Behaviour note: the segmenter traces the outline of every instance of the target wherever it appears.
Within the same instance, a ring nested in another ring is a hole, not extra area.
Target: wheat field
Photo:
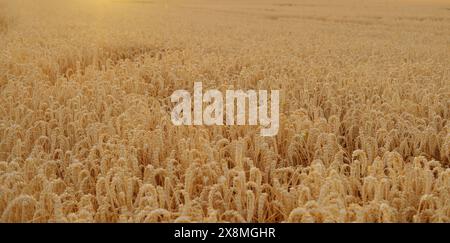
[[[0,222],[450,222],[450,2],[443,0],[341,0],[337,1],[287,0],[154,0],[148,1],[126,0],[39,0],[0,1]],[[191,90],[195,81],[202,81],[205,88],[230,89],[280,89],[280,129],[275,137],[261,137],[258,126],[174,126],[170,119],[172,92],[179,89]]]

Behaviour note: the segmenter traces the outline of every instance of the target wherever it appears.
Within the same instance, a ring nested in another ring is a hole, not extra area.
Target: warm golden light
[[[450,222],[450,71],[450,9],[448,1],[308,0],[94,0],[12,0],[0,2],[0,222],[408,222]],[[216,104],[219,115],[212,117],[213,97],[226,101],[227,91],[232,102]],[[171,97],[179,91],[175,98],[187,97],[178,111]],[[276,129],[266,137],[260,134],[272,124]],[[175,119],[182,111],[192,119]],[[243,97],[234,109],[233,97]],[[275,118],[268,123],[269,109]]]

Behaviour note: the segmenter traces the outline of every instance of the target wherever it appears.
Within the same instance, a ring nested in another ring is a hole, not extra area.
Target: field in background
[[[448,1],[369,0],[361,1],[251,0],[187,1],[175,0],[17,1],[0,1],[0,222],[328,222],[450,222],[450,5]],[[191,90],[195,81],[203,82],[204,89],[281,89],[280,130],[276,137],[261,137],[257,126],[197,126],[175,127],[170,120],[172,92],[179,89]]]

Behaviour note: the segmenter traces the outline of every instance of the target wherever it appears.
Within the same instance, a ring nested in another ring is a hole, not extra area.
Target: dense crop
[[[372,0],[363,6],[351,1],[205,1],[84,1],[0,1],[0,222],[7,222],[307,222],[450,222],[450,17],[449,4],[444,1],[391,1],[387,4]],[[201,81],[206,89],[280,89],[280,130],[276,137],[260,137],[258,126],[174,126],[170,119],[172,92],[179,89],[191,90],[195,81]]]

